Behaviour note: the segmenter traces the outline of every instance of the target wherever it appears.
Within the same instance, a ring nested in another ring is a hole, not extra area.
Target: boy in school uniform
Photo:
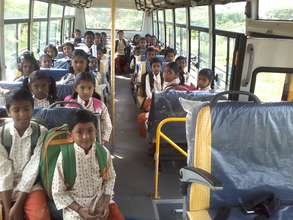
[[[34,100],[29,91],[22,89],[9,93],[6,99],[6,108],[9,116],[13,118],[11,122],[6,122],[0,129],[0,199],[4,209],[4,219],[7,220],[9,219],[18,220],[25,218],[29,220],[49,220],[50,216],[48,211],[46,195],[40,184],[36,182],[39,170],[39,165],[41,149],[43,143],[43,139],[47,131],[46,128],[36,123],[31,121],[32,114],[34,106]]]
[[[116,175],[114,170],[110,153],[106,148],[96,142],[97,124],[97,119],[92,113],[86,110],[80,110],[73,115],[69,125],[70,134],[74,143],[73,145],[76,161],[76,176],[74,184],[70,190],[66,188],[62,163],[63,159],[62,154],[59,155],[55,169],[52,185],[52,195],[57,208],[58,209],[63,209],[63,216],[64,220],[100,219],[103,220],[124,220],[124,218],[120,212],[117,205],[111,200],[112,198]],[[104,170],[100,169],[101,156],[99,160],[96,152],[97,150],[104,151],[103,158],[106,163],[106,167]]]

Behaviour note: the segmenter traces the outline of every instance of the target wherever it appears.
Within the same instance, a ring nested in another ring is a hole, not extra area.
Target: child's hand
[[[100,219],[103,220],[107,220],[107,219],[109,215],[109,208],[110,198],[111,200],[110,196],[104,195],[103,195],[100,200],[98,204],[97,210],[95,211],[97,212]]]
[[[7,219],[12,220],[22,220],[24,215],[23,212],[23,207],[19,206],[15,203],[12,207],[9,212],[9,218]]]
[[[80,208],[79,212],[78,212],[81,217],[86,220],[96,220],[98,217],[98,215],[94,216],[95,215],[90,215],[90,209],[88,208]]]

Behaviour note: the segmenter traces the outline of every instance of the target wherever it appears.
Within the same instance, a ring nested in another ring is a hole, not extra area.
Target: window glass
[[[187,56],[188,52],[187,51],[187,35],[186,28],[181,28],[177,26],[176,29],[176,47],[177,55],[186,56]]]
[[[192,78],[191,77],[191,82],[195,85],[196,85],[198,69],[198,64],[199,42],[199,32],[195,30],[192,30],[191,33],[191,63],[190,74]]]
[[[39,1],[34,1],[34,16],[32,17],[37,18],[47,18],[48,8],[48,3],[43,2]]]
[[[186,8],[176,8],[175,11],[176,24],[186,24]]]
[[[227,38],[223,36],[216,36],[216,48],[215,67],[215,75],[216,73],[218,77],[218,81],[216,83],[216,87],[224,90],[229,88],[226,88],[226,77],[227,59],[227,49],[228,51],[227,44]]]
[[[70,7],[66,6],[65,9],[65,15],[70,16],[74,16],[75,14],[75,8],[74,7]]]
[[[116,29],[121,30],[119,29],[126,30],[132,30],[139,31],[142,29],[143,19],[144,12],[133,9],[118,9],[117,12],[118,12],[116,18]]]
[[[275,102],[283,100],[284,101],[293,101],[292,92],[293,94],[293,86],[292,88],[293,79],[292,74],[281,73],[265,72],[259,72],[257,74],[254,93],[256,95],[260,98],[261,101],[266,102]]]
[[[210,65],[208,64],[210,63],[209,58],[209,34],[204,32],[200,32],[200,49],[198,61],[199,63],[199,69],[205,68],[209,68]]]
[[[15,74],[17,63],[17,55],[18,57],[17,51],[17,47],[16,28],[16,24],[11,24],[7,25],[4,25],[4,36],[9,36],[9,38],[5,38],[5,55],[6,75],[6,79],[9,80],[13,80],[15,76]]]
[[[140,31],[142,27],[144,13],[142,11],[138,11],[134,9],[119,9],[117,10],[116,21],[116,29],[131,30]],[[85,9],[86,25],[87,28],[92,29],[111,29],[111,9],[109,8],[87,8],[89,9]]]
[[[217,5],[215,6],[216,16],[216,29],[219,29],[228,31],[239,32],[244,33],[245,31],[245,2],[239,2],[237,3],[231,3],[223,5]]]
[[[63,6],[54,4],[52,4],[51,7],[51,17],[62,17],[63,10]]]
[[[58,45],[60,44],[61,28],[61,20],[57,19],[59,20],[51,20],[50,26],[50,30],[49,43],[53,44]]]
[[[158,38],[158,34],[157,30],[158,32],[157,27],[157,15],[156,11],[153,11],[153,19],[154,25],[153,23],[154,29],[154,36],[155,34]]]
[[[72,24],[71,19],[65,19],[64,26],[64,37],[63,41],[65,42],[70,40],[71,36],[72,27],[71,24]]]
[[[167,34],[166,38],[167,36],[166,42],[167,46],[169,46],[173,48],[174,46],[174,32],[173,25],[169,24],[167,24],[166,27]]]
[[[166,22],[172,22],[173,24],[173,10],[171,9],[167,9],[166,11],[165,9]]]
[[[190,13],[191,25],[197,26],[208,27],[209,27],[209,13],[208,6],[199,6],[195,7],[191,7],[190,9]]]
[[[17,18],[18,19],[25,18],[29,18],[29,0],[25,0],[17,1],[17,4],[15,0],[4,0],[4,19],[13,19]]]
[[[35,22],[33,23],[32,42],[32,51],[33,51],[36,58],[38,58],[43,52],[44,47],[45,49],[46,43],[47,25],[47,22],[45,21]]]
[[[165,30],[164,22],[164,18],[163,11],[161,10],[158,11],[159,28],[159,38],[160,42],[165,43],[165,34],[164,30]]]
[[[293,20],[293,4],[292,0],[277,0],[279,1],[271,0],[259,0],[259,17],[260,19],[279,20]]]
[[[20,54],[26,51],[27,51],[28,43],[28,24],[26,23],[21,23],[23,24],[18,24],[18,54]]]

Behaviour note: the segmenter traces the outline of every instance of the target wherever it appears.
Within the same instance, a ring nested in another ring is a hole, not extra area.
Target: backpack
[[[76,164],[75,157],[74,144],[72,140],[68,137],[69,131],[68,127],[65,123],[65,125],[55,128],[49,130],[44,140],[41,156],[40,165],[40,174],[41,182],[43,186],[47,192],[48,196],[52,198],[51,190],[52,188],[52,183],[57,160],[60,154],[62,154],[62,165],[64,177],[64,181],[67,188],[66,190],[71,190],[74,185],[76,177]],[[108,175],[107,152],[103,146],[96,142],[95,148],[98,161],[100,169],[100,174],[104,181],[108,179]]]
[[[11,123],[11,121],[7,121],[2,125],[1,136],[1,143],[4,147],[6,150],[8,155],[9,155],[11,150],[12,144],[12,135],[10,134],[10,130],[8,126],[6,125],[9,123]],[[31,121],[32,130],[31,141],[31,153],[32,155],[37,144],[39,138],[41,134],[40,128],[40,124],[34,121]]]

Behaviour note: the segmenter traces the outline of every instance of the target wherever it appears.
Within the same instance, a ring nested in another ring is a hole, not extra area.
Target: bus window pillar
[[[4,1],[0,1],[0,74],[1,72],[0,80],[3,80],[5,77],[5,58],[4,60],[5,54],[4,37]]]

